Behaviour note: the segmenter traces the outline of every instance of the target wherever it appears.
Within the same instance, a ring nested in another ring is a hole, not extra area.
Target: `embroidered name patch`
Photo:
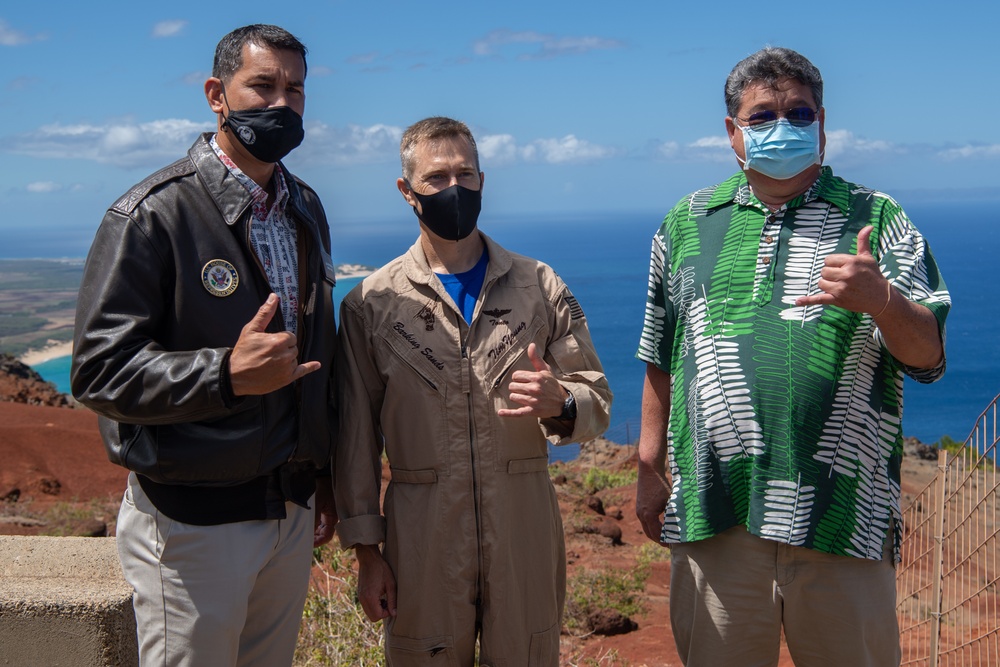
[[[409,344],[412,349],[416,350],[422,347],[422,343],[410,332],[406,330],[402,322],[397,321],[392,328],[399,336]],[[420,353],[430,364],[439,370],[444,370],[444,363],[434,356],[433,349],[429,347],[423,347]]]
[[[230,262],[220,259],[214,259],[206,263],[202,270],[202,282],[207,291],[214,296],[225,297],[233,293],[239,284],[239,278],[236,269]]]

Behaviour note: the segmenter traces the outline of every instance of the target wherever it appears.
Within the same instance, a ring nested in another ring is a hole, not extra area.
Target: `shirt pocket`
[[[439,476],[448,474],[450,465],[449,439],[447,435],[447,382],[437,359],[424,353],[428,348],[394,322],[385,324],[377,331],[377,339],[381,341],[378,366],[383,374],[385,391],[380,418],[387,456],[392,467],[411,471],[433,471]]]
[[[534,342],[540,355],[545,356],[547,327],[541,317],[536,316],[523,330],[493,346],[494,350],[503,348],[503,352],[497,355],[495,360],[485,372],[484,382],[489,392],[490,419],[494,457],[494,470],[507,472],[511,461],[544,457],[548,455],[547,442],[543,435],[537,418],[523,417],[500,417],[496,411],[501,408],[516,408],[520,405],[510,400],[508,387],[513,373],[517,370],[536,371],[527,354],[528,345]]]

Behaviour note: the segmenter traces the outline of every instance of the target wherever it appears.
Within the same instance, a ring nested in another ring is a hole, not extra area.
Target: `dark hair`
[[[242,53],[244,45],[249,44],[280,50],[289,50],[301,54],[305,73],[307,48],[292,34],[280,27],[266,24],[254,24],[235,29],[221,39],[216,48],[213,66],[212,76],[226,82],[230,81],[232,77],[243,65]]]
[[[426,118],[411,125],[402,135],[400,147],[400,156],[403,176],[408,182],[412,176],[413,156],[416,145],[425,141],[433,141],[449,138],[464,138],[472,149],[476,164],[476,169],[480,172],[478,150],[474,137],[466,124],[460,121],[445,117],[438,116]]]
[[[765,47],[739,62],[730,73],[725,84],[725,102],[728,116],[735,118],[741,105],[744,91],[751,83],[759,81],[773,87],[779,80],[791,78],[810,88],[817,108],[822,107],[823,83],[820,72],[810,61],[800,54],[790,49],[778,47]]]

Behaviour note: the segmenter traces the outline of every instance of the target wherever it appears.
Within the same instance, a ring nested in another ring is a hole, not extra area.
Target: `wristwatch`
[[[577,416],[577,408],[574,396],[570,391],[569,394],[564,403],[560,414],[557,418],[558,420],[567,421],[575,420]]]

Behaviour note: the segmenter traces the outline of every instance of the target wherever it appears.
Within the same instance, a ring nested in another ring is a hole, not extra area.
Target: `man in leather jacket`
[[[294,36],[277,26],[253,25],[235,30],[220,41],[204,94],[218,121],[218,131],[200,136],[185,157],[137,184],[107,211],[90,252],[78,300],[72,379],[73,395],[100,416],[100,429],[111,460],[131,470],[116,529],[124,576],[133,587],[141,663],[162,665],[290,665],[308,584],[312,547],[330,540],[337,518],[332,496],[330,464],[335,406],[330,377],[336,342],[332,295],[334,277],[327,220],[316,193],[284,169],[279,160],[301,142],[306,49]]]

